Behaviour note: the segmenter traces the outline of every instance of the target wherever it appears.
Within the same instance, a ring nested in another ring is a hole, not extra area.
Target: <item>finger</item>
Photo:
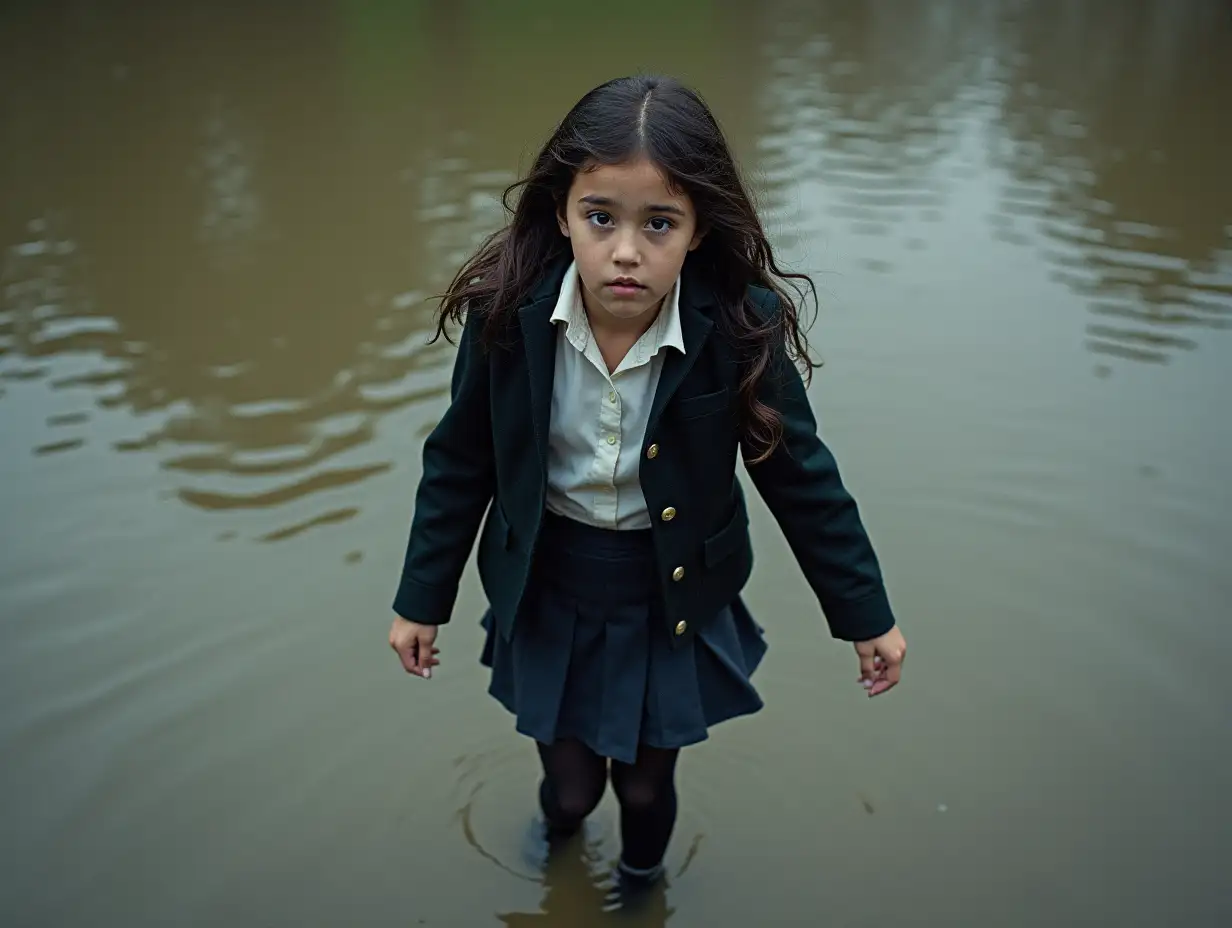
[[[872,685],[877,675],[877,667],[875,661],[874,655],[867,655],[857,652],[859,657],[860,669],[860,675],[859,680],[863,686],[868,687]]]
[[[880,695],[894,688],[897,684],[885,679],[879,679],[867,691],[870,698]]]
[[[399,648],[395,648],[404,669],[407,673],[418,674],[418,670],[417,657],[414,644]]]
[[[869,696],[879,695],[900,684],[901,678],[902,652],[885,654],[885,661],[879,664],[879,672],[873,686],[868,689]]]
[[[890,661],[883,674],[884,679],[892,686],[900,682],[901,678],[902,665],[901,658],[897,661]]]
[[[862,653],[857,651],[862,678],[871,678],[877,671],[876,656],[874,653]]]
[[[419,657],[418,666],[420,675],[425,679],[431,679],[431,666],[434,661],[432,656],[433,648],[432,639],[427,635],[422,635],[417,638],[416,643]]]

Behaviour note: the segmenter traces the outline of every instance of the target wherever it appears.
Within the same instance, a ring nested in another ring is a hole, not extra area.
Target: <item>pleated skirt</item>
[[[673,645],[660,592],[651,530],[611,532],[546,513],[524,606],[509,641],[500,636],[489,610],[481,622],[487,634],[480,661],[491,670],[489,691],[516,719],[516,730],[546,745],[565,737],[579,740],[601,756],[633,764],[639,744],[673,749],[706,740],[709,728],[725,720],[759,711],[764,704],[750,681],[767,648],[762,631],[739,597],[714,617],[686,617],[697,633]]]

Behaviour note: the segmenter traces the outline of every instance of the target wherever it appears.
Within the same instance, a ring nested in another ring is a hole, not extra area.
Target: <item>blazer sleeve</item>
[[[895,622],[877,558],[859,514],[857,504],[842,482],[836,459],[818,435],[818,427],[799,371],[780,347],[762,382],[760,400],[782,414],[782,440],[774,452],[763,463],[746,463],[746,471],[778,523],[822,609],[833,637],[848,641],[875,639],[895,626]],[[763,313],[777,311],[777,297],[770,293],[759,302]],[[745,460],[757,456],[748,448]]]
[[[460,337],[451,380],[451,402],[444,415],[425,440],[422,453],[423,473],[416,492],[413,518],[400,581],[393,605],[395,613],[420,624],[444,624],[449,621],[462,575],[482,519],[494,493],[495,471],[492,439],[488,360],[478,339],[483,319],[468,315]]]

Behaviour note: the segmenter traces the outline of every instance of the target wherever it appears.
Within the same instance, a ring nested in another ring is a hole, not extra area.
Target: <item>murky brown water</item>
[[[1232,578],[1232,414],[1232,13],[1224,2],[968,2],[384,3],[355,1],[290,5],[13,3],[0,12],[0,522],[0,921],[7,925],[586,925],[600,923],[598,879],[618,849],[611,798],[597,814],[587,851],[538,876],[519,853],[537,774],[534,755],[484,689],[477,581],[469,575],[456,622],[443,633],[445,671],[428,686],[406,678],[384,644],[424,435],[444,404],[450,349],[424,347],[429,295],[500,216],[494,197],[570,103],[595,82],[645,65],[682,74],[710,96],[753,178],[785,256],[818,276],[826,305],[813,335],[827,362],[812,395],[876,536],[913,649],[907,687],[870,705],[859,693],[849,650],[828,640],[807,589],[765,509],[754,512],[760,562],[748,597],[772,636],[759,686],[769,706],[685,754],[667,906],[644,925],[1224,925],[1232,923]]]

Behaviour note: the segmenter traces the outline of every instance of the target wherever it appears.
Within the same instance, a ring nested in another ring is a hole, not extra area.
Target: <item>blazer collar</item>
[[[518,310],[519,322],[529,375],[535,443],[546,473],[550,415],[555,368],[555,328],[550,321],[565,275],[572,263],[572,255],[566,254],[550,262],[539,284],[532,290],[527,302]],[[704,343],[714,326],[712,314],[717,303],[714,292],[703,276],[690,253],[682,269],[679,312],[684,354],[667,351],[647,425],[647,438],[652,434],[665,408],[695,363]]]
[[[531,398],[531,409],[536,449],[546,475],[550,415],[555,365],[554,328],[550,320],[564,275],[570,263],[567,259],[560,259],[551,264],[538,286],[532,291],[530,299],[518,310],[519,324],[528,370]]]

